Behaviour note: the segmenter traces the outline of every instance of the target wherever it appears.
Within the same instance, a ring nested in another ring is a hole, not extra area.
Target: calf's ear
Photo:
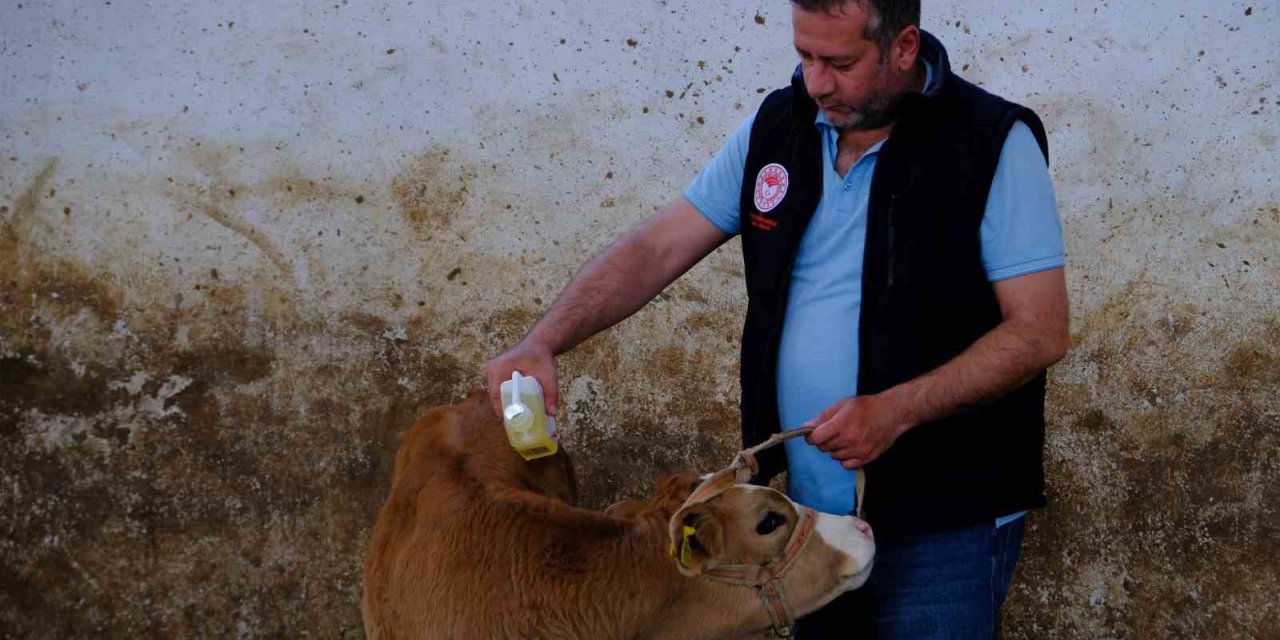
[[[670,553],[682,574],[692,577],[716,565],[724,549],[723,528],[716,514],[703,503],[685,506],[674,514],[669,523]]]
[[[613,504],[606,508],[604,512],[607,516],[615,517],[623,519],[633,519],[645,509],[649,506],[647,502],[636,500],[624,500]]]
[[[665,475],[658,480],[655,496],[661,499],[674,499],[682,503],[702,481],[701,477],[695,472],[681,472],[683,473]]]

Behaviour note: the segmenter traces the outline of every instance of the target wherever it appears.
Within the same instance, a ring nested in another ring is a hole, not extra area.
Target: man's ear
[[[714,512],[704,502],[683,507],[672,517],[669,524],[669,532],[671,543],[670,552],[682,574],[693,577],[718,564],[723,550],[723,530]]]
[[[897,67],[899,71],[906,72],[913,68],[920,50],[921,38],[919,28],[908,24],[894,39],[890,45],[889,61]]]

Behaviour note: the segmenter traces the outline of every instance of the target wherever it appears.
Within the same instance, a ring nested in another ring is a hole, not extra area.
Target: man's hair
[[[791,0],[793,5],[804,11],[834,13],[850,3],[871,7],[864,36],[875,42],[883,62],[887,58],[893,39],[907,26],[920,26],[920,0]]]

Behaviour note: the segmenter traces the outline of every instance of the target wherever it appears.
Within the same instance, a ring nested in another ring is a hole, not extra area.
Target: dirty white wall
[[[423,408],[451,401],[480,380],[482,362],[519,338],[577,267],[613,236],[679,193],[726,136],[791,69],[789,6],[784,0],[675,2],[661,0],[308,2],[1,1],[0,11],[0,629],[15,637],[358,636],[359,560],[400,433]],[[1280,200],[1277,195],[1280,7],[1271,2],[924,2],[924,27],[942,38],[963,75],[1039,111],[1048,128],[1067,244],[1075,349],[1051,374],[1048,456],[1053,508],[1036,514],[1005,624],[1008,637],[1275,637],[1280,631],[1277,607],[1280,403]],[[643,492],[658,471],[721,466],[736,446],[736,352],[743,293],[736,242],[712,256],[633,319],[561,360],[564,407],[588,506]]]

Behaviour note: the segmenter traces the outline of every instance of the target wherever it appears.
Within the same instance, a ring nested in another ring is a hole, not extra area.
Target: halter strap
[[[788,638],[793,634],[796,616],[786,597],[782,579],[792,566],[812,538],[817,516],[813,508],[801,507],[800,519],[791,534],[781,556],[765,565],[732,564],[719,566],[706,570],[702,574],[710,579],[735,585],[755,588],[769,617],[774,634],[781,638]]]

